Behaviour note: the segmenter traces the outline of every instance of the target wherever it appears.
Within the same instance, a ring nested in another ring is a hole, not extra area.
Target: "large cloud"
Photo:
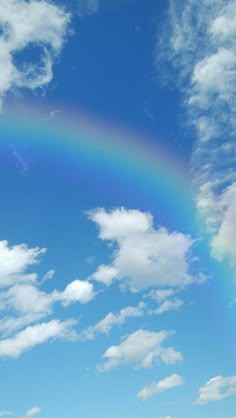
[[[34,89],[43,87],[49,83],[53,77],[52,70],[54,59],[61,51],[65,38],[70,16],[63,8],[44,0],[37,1],[33,0],[28,1],[24,0],[0,0],[0,26],[1,30],[0,41],[0,64],[1,68],[0,85],[0,99],[6,94],[6,92],[13,88],[20,88],[25,87],[30,89]],[[35,64],[26,58],[27,54],[27,47],[37,46],[37,61]],[[21,53],[21,59],[18,58]]]
[[[112,241],[117,245],[113,253],[113,262],[109,265],[100,265],[96,272],[93,274],[92,279],[99,281],[107,285],[111,284],[114,279],[124,279],[131,289],[138,290],[150,287],[163,287],[168,286],[181,288],[193,282],[193,278],[189,272],[190,250],[193,242],[190,236],[177,232],[168,232],[166,228],[162,227],[155,229],[153,225],[153,218],[149,213],[145,213],[138,210],[127,210],[123,208],[119,208],[107,213],[104,209],[98,209],[89,213],[90,218],[100,227],[99,237],[104,240]]]
[[[197,205],[204,218],[207,229],[212,234],[212,255],[219,259],[225,256],[229,257],[234,264],[236,260],[235,247],[232,235],[236,228],[235,205],[236,172],[235,168],[236,160],[236,145],[235,141],[236,127],[236,106],[235,102],[236,90],[236,1],[212,0],[189,0],[182,2],[171,0],[169,10],[167,34],[158,45],[156,52],[156,64],[160,63],[160,56],[170,59],[179,75],[179,86],[184,96],[184,101],[191,125],[195,127],[197,139],[192,159],[193,174],[197,192]]]

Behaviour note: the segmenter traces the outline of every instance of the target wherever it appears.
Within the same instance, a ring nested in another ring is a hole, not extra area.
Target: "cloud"
[[[137,368],[148,368],[152,366],[154,361],[158,360],[166,364],[174,364],[178,361],[182,361],[182,355],[173,348],[172,347],[164,348],[162,344],[173,332],[162,331],[158,332],[153,332],[141,329],[131,334],[122,341],[120,345],[116,346],[110,346],[103,355],[104,363],[98,366],[98,371],[107,371],[120,365],[131,365]]]
[[[28,267],[39,263],[41,256],[46,252],[46,248],[40,249],[37,247],[33,248],[29,248],[26,244],[15,245],[10,247],[7,241],[0,241],[0,287],[4,287],[16,282],[27,281],[32,281],[36,279],[36,276],[31,274],[24,274]]]
[[[199,389],[199,393],[198,397],[196,401],[196,404],[203,405],[208,403],[212,401],[216,401],[221,400],[228,397],[232,395],[236,395],[236,376],[227,377],[217,376],[215,377],[210,379],[204,386]]]
[[[139,290],[150,287],[161,287],[168,286],[181,288],[193,282],[193,278],[189,272],[190,254],[190,250],[193,242],[190,236],[177,232],[168,232],[166,228],[162,227],[155,229],[153,225],[153,219],[151,214],[142,212],[138,210],[129,210],[122,208],[118,208],[107,213],[104,209],[99,209],[89,212],[89,218],[95,222],[99,227],[99,237],[103,240],[111,241],[115,246],[113,253],[113,260],[111,264],[99,266],[97,270],[91,277],[94,280],[99,281],[107,285],[111,284],[115,280],[124,280],[131,290]]]
[[[1,29],[0,44],[0,63],[1,67],[0,88],[0,96],[2,99],[8,91],[14,88],[28,88],[33,90],[37,88],[41,88],[48,84],[52,79],[53,75],[53,65],[55,58],[59,55],[64,43],[70,17],[68,13],[62,8],[48,1],[40,0],[41,1],[31,0],[27,1],[23,0],[1,0],[0,5],[0,25]],[[27,54],[27,48],[37,47],[37,62],[33,63],[26,58]]]
[[[158,382],[154,382],[150,384],[145,386],[138,392],[137,397],[142,400],[145,400],[158,393],[169,390],[175,387],[180,386],[184,384],[183,378],[180,375],[174,374]]]
[[[157,68],[163,59],[171,61],[173,65],[176,79],[176,69],[179,76],[179,88],[183,94],[185,106],[189,121],[196,133],[196,140],[192,157],[192,168],[197,195],[196,202],[198,209],[204,220],[206,229],[211,237],[211,245],[212,255],[218,259],[229,258],[234,267],[236,262],[235,247],[230,230],[235,231],[236,227],[235,206],[236,171],[235,172],[236,154],[235,136],[236,132],[236,107],[235,103],[236,89],[236,1],[217,0],[213,2],[206,0],[188,0],[182,3],[177,0],[171,0],[169,10],[166,34],[157,45],[155,56]]]
[[[61,336],[65,330],[76,322],[66,321],[62,322],[55,320],[45,323],[40,323],[42,319],[54,313],[54,305],[59,302],[64,308],[73,303],[87,303],[95,297],[94,286],[89,281],[77,279],[67,284],[64,290],[60,290],[55,289],[49,293],[41,290],[39,286],[43,284],[44,280],[39,282],[37,272],[29,273],[28,269],[33,267],[41,261],[41,257],[47,250],[36,247],[30,248],[24,244],[16,245],[10,247],[6,241],[0,241],[0,283],[2,290],[0,293],[0,310],[1,314],[0,325],[0,356],[7,356],[12,357],[17,356],[29,348],[33,347],[46,341],[51,338]],[[55,274],[53,270],[50,270],[49,275]],[[14,334],[20,330],[19,334]],[[34,335],[37,331],[38,335]]]
[[[159,305],[156,309],[152,310],[149,311],[150,314],[156,314],[160,315],[166,312],[174,310],[179,310],[183,305],[183,301],[175,296],[172,300],[170,297],[174,296],[176,292],[174,289],[164,289],[162,290],[152,290],[149,294],[148,296],[155,300]]]
[[[23,418],[29,418],[34,416],[40,413],[41,412],[41,408],[37,406],[34,407],[28,410]]]
[[[166,312],[170,311],[175,310],[175,311],[180,309],[183,305],[183,301],[178,298],[174,298],[173,300],[166,300],[157,308],[155,312],[159,315],[160,315]]]
[[[10,338],[0,340],[0,357],[5,357],[14,358],[18,357],[23,353],[33,348],[38,345],[42,344],[48,341],[58,339],[72,339],[75,335],[71,328],[75,322],[71,320],[63,321],[56,320],[52,320],[52,321],[45,323],[38,324],[33,326],[29,326],[22,331]]]
[[[0,411],[0,417],[4,417],[13,415],[13,413],[14,412],[10,411],[2,410],[4,411]]]
[[[80,335],[80,339],[85,340],[90,340],[94,339],[96,335],[100,333],[105,334],[109,334],[111,330],[114,325],[121,325],[129,318],[141,317],[144,313],[144,309],[146,305],[141,301],[137,307],[128,307],[121,309],[118,314],[109,313],[101,320],[96,324],[85,329]]]
[[[79,0],[78,3],[78,5],[79,15],[82,16],[96,14],[99,10],[100,4],[100,0]]]

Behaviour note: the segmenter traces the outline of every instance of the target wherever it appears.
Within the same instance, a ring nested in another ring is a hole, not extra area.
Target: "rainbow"
[[[195,214],[194,201],[190,178],[185,172],[184,163],[178,160],[168,153],[158,144],[158,140],[150,140],[110,125],[102,123],[81,113],[75,114],[70,113],[63,116],[59,113],[55,119],[45,120],[37,112],[27,109],[27,117],[13,113],[0,117],[0,144],[12,142],[15,146],[20,146],[22,142],[26,143],[33,155],[40,155],[53,164],[56,160],[60,162],[62,169],[66,175],[68,166],[81,167],[90,166],[91,176],[101,171],[109,178],[114,178],[126,187],[130,187],[130,193],[134,190],[145,194],[148,208],[148,199],[155,200],[158,212],[158,206],[164,207],[173,223],[172,227],[190,233],[196,226],[193,221]]]

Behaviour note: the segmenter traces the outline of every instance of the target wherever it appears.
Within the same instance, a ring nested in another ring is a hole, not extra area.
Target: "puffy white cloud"
[[[183,379],[180,375],[174,374],[164,379],[157,382],[154,382],[150,384],[145,386],[138,392],[137,397],[141,399],[141,400],[145,400],[158,393],[169,390],[175,387],[180,386],[184,384],[184,380]]]
[[[51,340],[58,339],[72,339],[74,336],[74,332],[72,331],[72,327],[75,322],[70,320],[66,321],[52,320],[52,321],[45,323],[38,324],[33,326],[29,326],[22,331],[16,334],[10,338],[0,340],[0,357],[7,357],[14,358],[20,356],[24,352],[31,349],[36,346]]]
[[[137,307],[131,307],[131,306],[121,309],[119,313],[115,314],[110,312],[101,320],[96,324],[85,329],[81,334],[80,338],[83,340],[90,340],[94,339],[96,335],[100,333],[105,334],[109,334],[111,330],[114,325],[121,325],[129,318],[141,317],[144,313],[144,309],[146,305],[141,301]]]
[[[197,137],[192,157],[192,166],[195,186],[197,191],[196,204],[205,222],[206,228],[212,237],[212,255],[219,259],[226,255],[235,263],[235,246],[232,237],[235,230],[235,199],[233,195],[236,183],[236,146],[235,142],[236,124],[236,107],[235,103],[236,89],[236,1],[217,0],[213,2],[208,0],[188,0],[182,3],[177,0],[171,0],[166,35],[156,49],[156,58],[157,66],[160,61],[160,56],[170,59],[173,64],[179,71],[179,86],[184,96],[189,120],[196,129]]]
[[[64,306],[68,306],[70,304],[75,302],[86,303],[90,301],[94,298],[95,294],[94,293],[94,289],[92,284],[85,280],[83,281],[78,279],[68,284],[63,292],[57,292],[57,291],[52,294],[52,299],[55,301],[60,300]]]
[[[100,239],[111,241],[117,245],[113,253],[113,262],[107,266],[100,266],[92,278],[100,281],[106,284],[110,284],[115,279],[123,279],[129,286],[132,290],[139,290],[150,287],[162,287],[166,286],[175,287],[183,287],[193,282],[193,278],[189,272],[190,254],[190,250],[193,242],[190,236],[177,232],[168,232],[166,228],[162,227],[155,229],[153,226],[153,219],[151,214],[142,212],[138,210],[127,210],[123,208],[117,208],[108,213],[103,209],[98,209],[90,212],[89,217],[98,225],[100,230],[99,235]]]
[[[232,395],[236,395],[236,376],[227,377],[217,376],[215,377],[210,379],[204,386],[199,389],[199,393],[198,397],[196,401],[197,404],[202,405],[206,404],[212,401],[216,401],[221,400],[228,397]]]
[[[28,410],[23,418],[30,418],[34,416],[39,414],[41,412],[41,408],[37,406],[34,407]]]
[[[173,364],[178,361],[182,361],[182,355],[173,348],[171,347],[166,348],[162,346],[163,343],[173,332],[162,331],[158,332],[153,332],[141,329],[131,334],[122,341],[120,345],[114,346],[110,346],[103,355],[104,363],[98,366],[98,371],[107,371],[120,365],[132,365],[137,368],[147,368],[151,367],[154,361],[158,360],[166,364]]]
[[[0,0],[0,25],[1,29],[0,44],[0,63],[1,67],[0,86],[0,97],[3,97],[9,89],[25,87],[30,89],[34,89],[43,87],[49,83],[53,76],[52,70],[55,57],[59,54],[64,43],[70,16],[63,8],[56,5],[49,1],[43,0],[19,0]],[[34,46],[38,48],[38,59],[36,63],[30,62],[24,60],[24,52],[27,48]],[[22,59],[18,65],[16,62],[16,55],[21,53]]]

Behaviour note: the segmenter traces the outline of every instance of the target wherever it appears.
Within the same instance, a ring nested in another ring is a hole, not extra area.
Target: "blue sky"
[[[134,418],[235,418],[236,373],[235,366],[236,183],[235,156],[236,0],[197,1],[91,0],[50,1],[0,0],[0,104],[0,174],[1,178],[0,233],[0,354],[1,378],[0,416],[29,417]]]

